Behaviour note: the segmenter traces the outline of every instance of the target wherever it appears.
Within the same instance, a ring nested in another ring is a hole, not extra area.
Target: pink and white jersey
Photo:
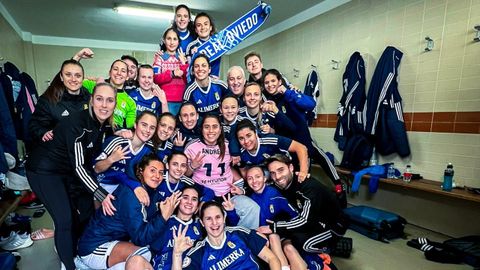
[[[226,143],[224,158],[221,161],[219,157],[220,153],[220,149],[217,145],[213,146],[207,145],[199,139],[195,139],[190,141],[185,148],[185,154],[190,158],[195,157],[199,152],[204,156],[203,161],[203,165],[194,171],[193,174],[192,179],[197,183],[213,190],[216,196],[221,196],[227,194],[230,190],[229,183],[233,183],[233,177],[230,165],[231,161],[231,157],[228,148],[228,143]]]

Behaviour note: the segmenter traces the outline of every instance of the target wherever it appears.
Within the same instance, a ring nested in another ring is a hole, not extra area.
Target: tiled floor
[[[413,248],[408,247],[405,239],[397,239],[387,244],[367,238],[353,231],[348,231],[346,236],[354,238],[354,249],[352,255],[349,259],[337,258],[332,259],[340,270],[403,270],[407,269],[412,270],[454,270],[473,269],[466,265],[462,265],[440,264],[426,260],[422,252]],[[19,270],[55,270],[60,269],[60,264],[53,247],[53,239],[35,241],[34,246],[20,250],[22,258],[18,264]],[[447,238],[446,236],[423,229],[408,224],[406,231],[408,238],[426,237],[432,240],[441,242]],[[43,217],[36,219],[31,223],[34,230],[43,227],[52,228],[52,223],[47,213]],[[22,210],[23,214],[33,213],[32,211]]]

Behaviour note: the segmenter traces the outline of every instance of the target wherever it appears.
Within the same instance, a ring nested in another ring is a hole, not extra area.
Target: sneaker
[[[37,199],[35,199],[35,200],[27,204],[23,205],[24,208],[29,209],[36,209],[44,207],[44,204],[42,203]]]
[[[13,240],[13,238],[15,238],[16,233],[13,231],[11,231],[9,236],[5,237],[0,237],[0,248],[4,248],[2,247],[7,244]]]
[[[6,243],[1,246],[4,250],[11,251],[20,249],[25,248],[30,246],[34,243],[33,242],[30,238],[29,234],[25,233],[23,234],[18,234],[14,233],[14,235],[9,242]],[[12,236],[12,235],[13,234],[9,235]]]

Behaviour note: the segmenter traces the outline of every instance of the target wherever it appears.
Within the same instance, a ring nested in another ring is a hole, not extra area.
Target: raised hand
[[[177,191],[163,201],[158,204],[158,208],[160,209],[162,216],[164,220],[168,220],[173,213],[175,209],[178,205],[180,201],[181,191]]]
[[[174,141],[174,145],[179,147],[183,147],[185,145],[186,139],[185,137],[184,139],[182,133],[178,130],[177,129],[176,134]]]
[[[114,150],[109,156],[108,159],[113,163],[114,163],[121,160],[130,158],[131,157],[127,156],[130,152],[129,150],[129,146],[125,146],[123,149],[121,146],[117,146]]]
[[[181,63],[181,64],[185,64],[187,63],[187,59],[185,55],[185,54],[181,48],[179,50],[178,56]]]
[[[189,236],[185,236],[188,229],[188,225],[186,225],[183,229],[181,223],[176,231],[175,227],[173,231],[172,230],[174,242],[173,253],[176,254],[181,254],[193,246],[193,241]]]
[[[222,195],[223,200],[222,205],[226,211],[231,211],[235,209],[234,206],[235,206],[232,200],[231,201],[231,197],[230,193],[229,193],[226,198],[225,195]]]
[[[161,103],[167,103],[166,95],[164,91],[158,85],[154,84],[152,86],[152,92],[154,96],[158,97]]]
[[[83,48],[72,57],[74,60],[79,61],[82,59],[87,59],[92,58],[94,57],[94,53],[91,49],[87,48]]]
[[[195,156],[196,157],[189,157],[190,161],[191,159],[191,164],[190,162],[191,169],[195,170],[199,168],[203,165],[203,158],[206,156],[203,154],[200,153],[202,152],[198,152]]]
[[[244,194],[244,190],[241,188],[237,186],[232,183],[228,183],[230,187],[230,193],[234,194],[235,195],[242,195]]]

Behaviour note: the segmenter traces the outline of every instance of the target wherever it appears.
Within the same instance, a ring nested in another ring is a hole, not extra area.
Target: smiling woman
[[[268,263],[270,269],[280,269],[280,263],[278,259],[266,245],[268,241],[254,231],[239,227],[226,227],[225,222],[225,211],[219,203],[215,202],[206,202],[202,207],[200,211],[201,222],[207,233],[207,237],[203,240],[198,242],[186,255],[182,263],[182,256],[185,251],[193,245],[190,237],[186,235],[186,230],[176,230],[174,237],[174,244],[172,269],[260,269],[256,260],[260,259]]]
[[[101,186],[111,193],[117,188],[120,183],[126,185],[132,189],[136,195],[139,201],[147,205],[149,204],[148,195],[139,182],[135,180],[135,167],[144,156],[153,152],[153,149],[146,143],[154,136],[157,123],[156,116],[151,112],[145,111],[137,118],[133,135],[131,139],[116,136],[107,139],[103,146],[101,154],[96,158],[95,162],[94,169],[97,174],[97,178]],[[104,209],[106,213],[113,214],[113,210],[104,204]]]
[[[193,72],[195,79],[186,89],[184,95],[183,100],[188,101],[195,105],[196,109],[199,113],[201,117],[207,113],[212,113],[219,114],[220,101],[222,97],[228,94],[228,91],[226,83],[220,80],[210,77],[211,66],[210,65],[209,58],[203,54],[197,55],[192,64],[193,68]]]
[[[142,256],[149,261],[152,256],[147,246],[151,244],[165,232],[167,221],[172,215],[180,195],[176,193],[157,206],[157,204],[144,205],[138,201],[133,191],[125,185],[120,185],[113,194],[116,198],[113,205],[117,212],[114,216],[104,215],[101,208],[97,211],[79,241],[78,248],[78,253],[83,262],[92,269],[102,269],[114,266],[119,267],[123,265],[133,256],[138,255]],[[149,198],[152,202],[158,202],[160,195],[157,188],[162,181],[165,165],[152,153],[146,156],[138,163],[136,175],[143,188],[147,190]]]
[[[62,63],[61,68],[46,91],[39,99],[29,124],[29,133],[32,137],[34,145],[53,139],[53,129],[58,123],[62,119],[75,112],[87,109],[90,98],[90,95],[86,89],[82,87],[82,83],[84,75],[84,71],[82,65],[78,62],[74,60],[67,60]]]
[[[113,133],[110,124],[116,102],[116,92],[110,84],[100,83],[93,89],[93,96],[90,101],[88,110],[73,113],[58,123],[53,130],[53,140],[41,144],[33,150],[26,165],[28,179],[31,187],[44,204],[52,217],[55,227],[55,243],[60,259],[65,265],[67,269],[74,269],[73,252],[77,239],[77,235],[80,235],[94,210],[92,196],[101,201],[110,196],[103,188],[99,186],[89,165],[84,162],[92,160],[100,148],[105,135]]]

